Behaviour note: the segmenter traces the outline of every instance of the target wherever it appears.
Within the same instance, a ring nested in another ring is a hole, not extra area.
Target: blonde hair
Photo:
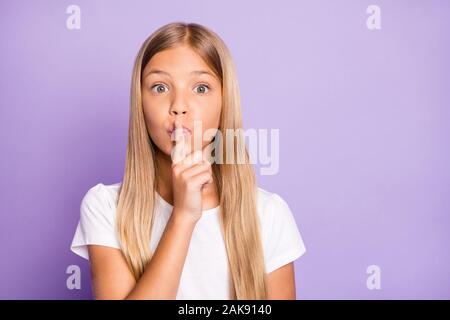
[[[174,22],[161,27],[144,41],[136,57],[132,76],[129,127],[124,176],[120,187],[117,208],[117,229],[123,254],[136,280],[140,278],[153,254],[150,250],[150,239],[154,217],[155,195],[157,184],[157,164],[155,160],[155,146],[149,136],[144,118],[141,91],[142,70],[156,53],[182,44],[187,44],[200,55],[222,82],[222,110],[220,120],[219,131],[223,132],[227,129],[242,129],[241,102],[235,68],[230,52],[217,34],[202,25],[192,23]],[[244,155],[244,164],[213,163],[213,171],[220,201],[220,219],[222,234],[227,252],[230,274],[230,295],[232,299],[266,299],[266,276],[263,251],[260,233],[260,224],[257,212],[257,196],[256,179],[242,135],[232,135],[232,150],[223,150],[223,158],[227,159],[227,152],[240,153]]]

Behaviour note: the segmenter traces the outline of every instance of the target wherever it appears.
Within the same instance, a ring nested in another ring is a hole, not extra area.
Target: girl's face
[[[219,125],[222,103],[222,92],[220,80],[215,76],[213,72],[198,54],[187,46],[184,45],[162,51],[154,55],[143,70],[142,90],[142,100],[145,119],[149,135],[160,151],[167,155],[170,155],[175,142],[173,141],[170,133],[175,127],[175,120],[179,119],[182,125],[190,131],[190,150],[194,151],[194,121],[201,121],[202,148],[209,144],[211,139],[203,141],[203,132],[208,129],[217,129]]]

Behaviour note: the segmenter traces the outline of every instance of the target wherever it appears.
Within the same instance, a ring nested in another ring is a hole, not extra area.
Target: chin
[[[172,146],[170,142],[164,141],[156,141],[153,139],[151,139],[151,143],[153,148],[155,152],[158,152],[162,154],[170,157],[171,155]]]

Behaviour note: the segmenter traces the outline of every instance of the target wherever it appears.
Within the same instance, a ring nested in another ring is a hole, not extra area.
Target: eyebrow
[[[144,78],[150,75],[151,74],[162,74],[171,77],[171,76],[168,72],[158,69],[151,69],[145,76],[144,74]],[[207,71],[203,70],[195,70],[189,73],[192,75],[199,75],[206,74],[211,76],[214,77],[214,75]]]

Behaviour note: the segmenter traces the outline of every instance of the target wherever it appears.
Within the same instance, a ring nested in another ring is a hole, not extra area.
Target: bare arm
[[[94,295],[96,299],[176,299],[178,288],[193,231],[197,222],[202,217],[202,190],[204,186],[213,182],[211,164],[204,155],[208,153],[208,148],[186,155],[184,149],[189,138],[183,135],[181,124],[177,121],[175,153],[176,157],[172,164],[172,183],[174,191],[174,209],[156,249],[143,274],[136,283],[121,251],[117,249],[93,245],[89,246],[89,251]]]
[[[293,262],[291,262],[275,270],[268,274],[267,283],[268,289],[268,300],[296,300],[295,278],[295,274]]]
[[[89,245],[89,252],[93,287],[95,299],[175,299],[180,279],[187,253],[190,241],[196,222],[185,215],[179,214],[175,210],[172,214],[168,222],[153,256],[140,279],[136,282],[131,272],[128,267],[125,259],[120,250],[118,249],[94,245]]]

